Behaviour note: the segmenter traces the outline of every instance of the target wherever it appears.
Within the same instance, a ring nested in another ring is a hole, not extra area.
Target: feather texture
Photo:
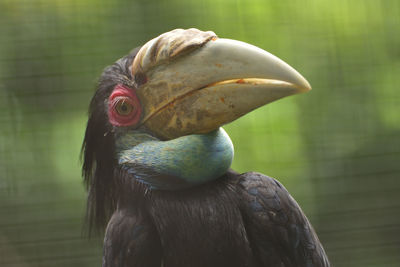
[[[270,266],[327,267],[329,264],[325,253],[311,225],[298,205],[281,184],[272,178],[256,173],[246,173],[241,175],[230,170],[218,180],[197,187],[179,191],[149,191],[137,184],[132,184],[132,192],[126,191],[121,197],[120,203],[108,226],[105,240],[104,267],[119,266],[160,266],[162,262],[164,267],[198,267],[202,266],[215,267],[227,266],[234,267],[257,267]],[[127,265],[114,265],[122,260],[122,256]],[[151,259],[144,257],[152,253]],[[130,199],[131,192],[136,196]]]

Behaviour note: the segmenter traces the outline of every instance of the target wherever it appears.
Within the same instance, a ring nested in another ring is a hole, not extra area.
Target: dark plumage
[[[154,135],[145,125],[130,127],[117,127],[109,122],[106,103],[117,84],[121,84],[136,91],[140,87],[132,74],[131,66],[138,49],[106,68],[100,79],[98,87],[90,106],[88,123],[83,146],[84,161],[83,172],[88,190],[88,215],[89,223],[102,229],[108,223],[105,235],[103,266],[190,267],[216,267],[227,266],[231,267],[292,266],[329,266],[328,260],[315,232],[304,214],[296,202],[279,182],[272,178],[253,172],[242,174],[229,170],[222,176],[207,182],[179,190],[158,190],[138,180],[134,170],[130,171],[119,164],[116,142],[123,135],[132,130]],[[171,180],[171,176],[146,168],[147,174],[160,180]]]
[[[126,200],[120,200],[120,206],[114,213],[106,231],[104,253],[105,266],[160,266],[160,262],[164,261],[164,266],[241,266],[257,267],[262,266],[329,266],[327,257],[312,227],[296,202],[279,182],[272,178],[253,172],[240,175],[232,170],[216,181],[198,188],[177,192],[157,191],[146,194],[146,189],[139,185],[128,190]]]

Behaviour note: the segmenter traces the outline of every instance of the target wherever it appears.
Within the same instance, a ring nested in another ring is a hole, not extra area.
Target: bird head
[[[83,171],[89,191],[89,201],[95,217],[104,218],[104,206],[116,206],[118,183],[138,183],[151,190],[178,190],[202,184],[218,178],[230,167],[233,156],[233,147],[229,137],[221,127],[257,108],[283,97],[311,90],[309,83],[295,70],[280,59],[261,49],[243,42],[219,38],[211,31],[204,32],[194,29],[183,30],[177,29],[158,36],[105,69],[99,81],[98,88],[92,99],[83,147],[84,162]]]

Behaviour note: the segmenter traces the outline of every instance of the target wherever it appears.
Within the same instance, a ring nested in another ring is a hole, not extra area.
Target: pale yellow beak
[[[283,61],[271,54],[257,47],[243,42],[227,39],[218,39],[213,32],[203,32],[193,29],[187,30],[176,30],[162,35],[150,41],[141,48],[132,65],[132,72],[134,76],[138,74],[146,77],[147,82],[138,87],[137,94],[142,104],[143,114],[141,124],[157,136],[163,139],[173,139],[180,136],[191,134],[206,133],[232,121],[261,106],[286,96],[309,91],[312,87],[297,71]]]

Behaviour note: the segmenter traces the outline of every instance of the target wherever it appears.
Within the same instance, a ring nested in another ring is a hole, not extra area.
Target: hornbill
[[[88,191],[88,219],[90,226],[106,227],[104,242],[103,266],[190,267],[203,267],[320,266],[330,266],[326,254],[313,228],[299,206],[284,187],[277,180],[255,172],[240,174],[230,169],[234,151],[230,138],[221,126],[232,121],[257,108],[280,98],[310,90],[310,85],[298,72],[281,60],[260,48],[238,41],[219,38],[211,31],[204,32],[196,29],[177,29],[158,36],[105,69],[100,79],[89,109],[89,117],[82,149],[83,153],[83,173]]]

